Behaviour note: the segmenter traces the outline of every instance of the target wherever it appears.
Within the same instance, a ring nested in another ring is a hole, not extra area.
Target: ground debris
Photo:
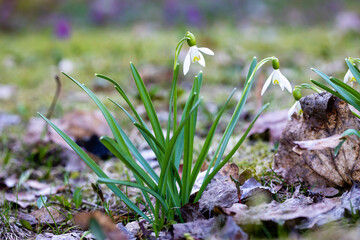
[[[234,221],[248,234],[257,234],[256,232],[259,228],[259,226],[266,226],[272,229],[277,229],[277,226],[281,226],[286,229],[294,231],[294,229],[298,231],[308,229],[312,229],[316,227],[320,227],[330,223],[338,222],[341,220],[355,221],[359,218],[360,204],[360,184],[357,183],[353,185],[350,191],[346,192],[340,197],[328,198],[324,197],[319,200],[298,193],[294,194],[293,198],[288,199],[282,203],[274,201],[269,203],[265,203],[255,206],[246,206],[245,204],[237,203],[233,204],[230,208],[219,208],[217,212],[233,217]]]
[[[77,233],[69,233],[58,235],[51,234],[47,233],[43,234],[40,234],[36,236],[35,240],[79,240],[81,238],[81,234]]]
[[[252,233],[256,226],[264,224],[270,225],[277,224],[285,226],[289,229],[295,229],[302,225],[304,229],[306,221],[311,222],[315,225],[319,221],[313,221],[313,219],[328,213],[340,205],[340,199],[326,199],[319,203],[312,203],[311,199],[304,196],[300,198],[292,198],[287,200],[283,203],[279,203],[275,201],[267,204],[266,203],[253,207],[246,207],[241,204],[235,204],[230,208],[224,210],[228,213],[233,215],[234,221],[238,224],[248,233]]]
[[[279,140],[282,132],[285,127],[288,120],[288,111],[286,110],[278,110],[280,111],[276,111],[262,114],[260,116],[252,128],[249,133],[249,137],[250,139],[254,139],[259,138],[269,142],[274,143]]]
[[[54,224],[54,223],[58,224],[65,221],[67,219],[66,218],[57,208],[50,206],[48,207],[43,207],[30,213],[30,214],[35,220],[36,221],[41,224]]]
[[[211,218],[207,220],[199,220],[191,222],[177,224],[173,225],[171,233],[172,233],[172,239],[185,239],[186,235],[190,236],[195,239],[205,239],[218,240],[222,239],[239,240],[248,239],[248,235],[238,226],[230,216],[221,215],[214,218]]]
[[[215,217],[216,221],[213,228],[212,229],[208,238],[210,240],[219,240],[223,239],[234,240],[244,240],[248,239],[248,235],[235,223],[232,217],[223,215],[219,215],[221,216]]]
[[[8,85],[0,84],[0,100],[10,100],[11,98],[15,96],[16,92],[16,86],[12,85]]]
[[[129,239],[128,233],[122,230],[112,221],[110,217],[99,211],[94,211],[96,212],[86,213],[80,213],[76,215],[75,215],[74,219],[75,223],[85,230],[89,229],[91,219],[92,220],[96,220],[100,226],[104,234],[106,235],[107,239],[111,240],[124,239],[124,240]]]
[[[14,125],[19,124],[21,123],[21,119],[20,116],[4,113],[0,112],[0,133],[2,132],[4,128],[10,125]],[[1,93],[0,95],[1,97]]]
[[[180,209],[181,215],[184,221],[187,222],[193,222],[193,221],[205,219],[205,218],[201,213],[199,210],[199,202],[195,203],[188,203],[181,207]]]
[[[185,233],[189,233],[192,237],[203,239],[208,236],[215,222],[215,221],[214,217],[210,219],[203,220],[199,220],[192,222],[183,223],[175,224],[173,225],[172,234],[172,238],[175,239],[184,239],[184,235]]]
[[[298,182],[299,180],[310,186],[348,186],[352,184],[352,180],[360,181],[360,142],[358,138],[354,136],[348,136],[336,157],[334,153],[334,149],[326,145],[330,141],[320,141],[323,145],[320,150],[317,146],[319,142],[313,142],[317,140],[332,137],[342,133],[349,128],[360,130],[359,120],[353,115],[347,103],[328,93],[323,92],[318,94],[313,94],[303,98],[300,101],[304,114],[301,116],[293,115],[283,132],[279,143],[279,147],[274,162],[274,170],[290,184]],[[310,141],[310,146],[304,147],[303,141]],[[295,148],[300,146],[302,148],[300,154]],[[337,144],[333,142],[332,147]]]
[[[27,229],[23,227],[18,226],[16,223],[10,223],[7,227],[1,220],[0,222],[0,239],[4,240],[23,239],[27,239],[33,235],[33,233]]]
[[[342,139],[343,138],[341,134],[336,134],[336,135],[329,137],[321,139],[312,140],[300,141],[296,141],[292,142],[298,145],[293,148],[293,151],[301,155],[301,154],[310,150],[323,150],[329,148],[334,148],[338,146]]]
[[[268,203],[272,201],[273,199],[273,193],[271,189],[269,187],[263,186],[254,178],[252,177],[246,181],[245,182],[241,187],[242,194],[241,197],[241,203],[245,204],[249,206],[255,206],[260,204],[264,202]]]
[[[226,207],[230,207],[234,203],[239,202],[238,196],[237,189],[234,183],[229,176],[232,176],[237,179],[239,178],[239,170],[236,164],[232,163],[233,164],[226,164],[219,173],[217,173],[208,185],[206,189],[199,200],[199,208],[206,218],[209,215],[215,206]]]
[[[67,114],[62,119],[52,119],[52,122],[56,125],[77,143],[88,151],[102,158],[105,158],[109,156],[109,151],[100,143],[99,138],[101,136],[111,136],[112,134],[105,119],[100,111],[74,111]],[[31,118],[28,124],[27,131],[23,141],[27,144],[32,145],[41,142],[53,142],[64,148],[72,151],[70,146],[50,127],[47,127],[46,122],[40,118]],[[45,129],[46,131],[45,137],[42,140],[41,138]]]
[[[5,199],[10,202],[16,203],[17,204],[22,208],[26,208],[30,206],[31,205],[35,204],[36,198],[35,194],[30,192],[20,192],[16,194],[12,193],[5,193]]]

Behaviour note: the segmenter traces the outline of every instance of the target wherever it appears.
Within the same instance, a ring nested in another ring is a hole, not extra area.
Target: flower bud
[[[355,63],[353,58],[351,57],[349,57],[348,60],[353,66]]]
[[[195,44],[196,46],[196,39],[194,35],[190,32],[188,31],[185,36],[186,37],[190,39],[187,39],[187,42],[190,47],[194,46]]]
[[[302,96],[301,94],[301,90],[299,88],[295,87],[293,91],[293,96],[296,101],[300,100]]]
[[[278,58],[274,58],[272,61],[272,65],[274,70],[280,69],[279,68],[279,62]]]

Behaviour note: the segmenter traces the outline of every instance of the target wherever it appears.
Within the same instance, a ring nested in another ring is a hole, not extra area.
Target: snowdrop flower
[[[276,84],[280,85],[280,86],[283,91],[285,87],[290,93],[292,92],[292,88],[290,83],[285,76],[283,76],[279,69],[279,62],[277,58],[274,58],[272,62],[273,67],[274,71],[271,74],[266,81],[262,89],[261,94],[262,96],[268,87],[269,87],[271,81],[275,86]]]
[[[69,74],[73,72],[75,68],[75,64],[71,60],[67,59],[63,59],[58,63],[58,67],[59,71],[64,72],[68,74]]]
[[[196,45],[196,41],[195,37],[191,32],[187,32],[185,36],[189,38],[187,42],[190,47],[190,48],[185,58],[184,63],[183,70],[184,76],[188,73],[190,66],[191,61],[193,63],[198,62],[201,66],[205,67],[205,60],[202,54],[203,53],[207,54],[208,55],[214,55],[214,52],[208,48],[202,47],[198,48]]]
[[[299,86],[295,86],[293,91],[292,91],[294,99],[296,100],[295,104],[289,109],[288,114],[288,119],[291,120],[291,115],[292,117],[293,113],[297,113],[296,114],[301,116],[303,112],[299,101],[301,98],[302,97],[301,92],[301,87]]]
[[[346,74],[344,78],[344,83],[350,82],[350,85],[353,86],[353,82],[357,81],[356,80],[352,73],[351,73],[350,69],[349,69]]]
[[[288,119],[291,120],[291,115],[292,117],[293,113],[295,113],[300,116],[303,114],[303,110],[302,109],[299,101],[296,101],[294,105],[289,109],[288,114]]]

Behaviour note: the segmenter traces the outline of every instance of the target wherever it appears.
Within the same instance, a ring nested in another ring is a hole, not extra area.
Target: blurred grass
[[[27,118],[33,115],[38,111],[44,111],[50,103],[55,88],[54,75],[59,73],[57,62],[61,59],[66,59],[72,61],[74,69],[69,74],[78,80],[90,86],[94,83],[94,73],[100,73],[113,77],[123,85],[125,89],[130,90],[130,96],[134,91],[135,87],[131,78],[128,63],[132,61],[140,69],[150,66],[155,69],[164,69],[171,72],[173,62],[174,48],[187,29],[164,30],[148,25],[138,25],[130,29],[100,28],[74,29],[72,37],[67,40],[57,40],[50,31],[33,31],[4,35],[0,39],[0,50],[0,84],[11,84],[17,86],[17,94],[8,102],[0,100],[2,111],[22,114]],[[259,28],[251,27],[237,28],[221,25],[216,25],[207,29],[193,30],[198,39],[198,46],[205,46],[214,50],[215,57],[206,57],[207,68],[203,71],[206,84],[219,84],[239,87],[239,82],[243,81],[249,63],[253,56],[260,58],[274,55],[279,57],[282,71],[292,83],[299,83],[307,81],[316,75],[311,73],[310,67],[315,67],[331,75],[333,74],[341,79],[346,70],[343,58],[350,56],[359,56],[360,50],[358,46],[360,34],[354,32],[342,33],[326,27],[306,28]],[[80,90],[63,76],[63,91],[60,103],[64,105],[64,112],[75,106],[69,95]],[[165,74],[156,81],[168,89],[171,79]],[[181,80],[188,82],[201,67],[192,65],[190,74]],[[266,100],[277,99],[278,88],[270,88],[271,92],[265,97]],[[269,66],[262,71],[262,81],[272,71]],[[292,106],[283,101],[279,101],[280,107],[287,107]],[[179,60],[182,61],[186,52],[186,46]]]

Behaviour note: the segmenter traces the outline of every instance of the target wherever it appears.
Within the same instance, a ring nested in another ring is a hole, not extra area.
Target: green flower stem
[[[211,167],[214,162],[214,161],[216,157],[216,161],[214,167],[216,168],[219,164],[225,151],[227,145],[230,139],[230,137],[240,116],[241,111],[246,101],[249,89],[251,87],[253,80],[254,82],[254,77],[256,73],[263,65],[269,61],[276,59],[275,57],[269,57],[260,61],[255,67],[250,76],[246,82],[245,86],[242,92],[241,98],[236,107],[223,136],[215,153],[214,156],[211,161],[209,166],[210,166],[207,171],[205,177],[206,178],[210,172]]]
[[[170,138],[171,122],[173,122],[173,133],[176,129],[176,125],[177,121],[176,119],[177,111],[177,82],[179,70],[179,63],[176,63],[176,65],[173,74],[173,78],[171,86],[169,101],[169,111],[167,127],[166,142],[168,143]],[[173,114],[173,119],[171,119],[172,115],[171,117],[172,110],[174,111]]]
[[[183,38],[179,41],[175,50],[174,68],[174,72],[175,71],[177,62],[178,56],[182,47],[184,43],[184,41],[186,41],[190,39],[189,37],[185,37]]]
[[[173,105],[173,132],[175,132],[177,127],[177,84],[176,82],[174,88]]]
[[[262,112],[268,108],[270,104],[266,103],[260,110],[253,120],[250,125],[242,136],[222,162],[217,166],[213,168],[213,170],[209,176],[206,175],[198,193],[197,193],[193,203],[196,203],[200,198],[202,194],[203,193],[210,182],[216,174],[231,158],[236,152],[246,138],[252,127]]]
[[[310,84],[304,83],[300,85],[295,87],[295,88],[304,89],[309,89],[315,91],[317,93],[321,93],[322,91],[322,90]]]
[[[360,115],[353,111],[351,111],[353,115],[360,119]]]
[[[174,67],[174,76],[173,81],[175,81],[173,91],[173,132],[175,132],[177,127],[177,81],[179,68],[178,59],[179,54],[182,47],[185,41],[189,40],[189,37],[184,37],[179,41],[175,50]],[[171,112],[170,110],[169,115]],[[171,101],[170,104],[171,106]]]
[[[347,60],[354,65],[356,64],[354,63],[360,64],[360,58],[355,58],[349,57]]]
[[[168,120],[167,137],[167,142],[169,141],[170,137],[170,130],[171,120],[170,118],[172,110],[171,108],[173,108],[173,132],[177,131],[176,130],[177,124],[177,83],[179,68],[178,57],[181,49],[185,41],[186,41],[190,38],[188,37],[183,37],[178,43],[175,50],[174,64],[173,71],[173,79],[171,87],[170,97],[169,104],[169,116]]]

